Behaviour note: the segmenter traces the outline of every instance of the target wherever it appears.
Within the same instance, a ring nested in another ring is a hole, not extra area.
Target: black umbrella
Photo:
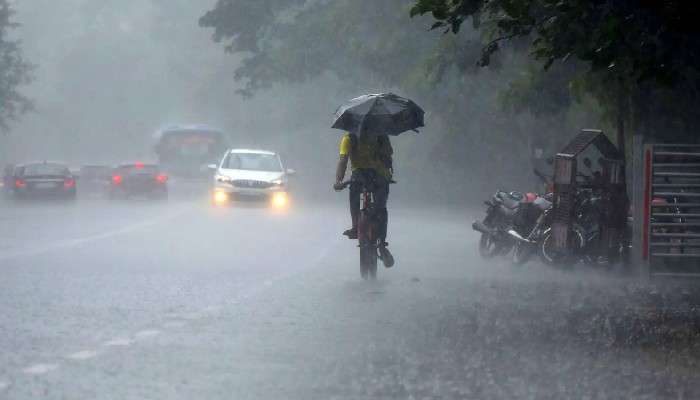
[[[355,134],[386,135],[397,135],[409,130],[414,130],[424,126],[424,111],[416,104],[410,100],[391,93],[369,94],[352,99],[349,103],[338,108],[332,128],[339,129]]]

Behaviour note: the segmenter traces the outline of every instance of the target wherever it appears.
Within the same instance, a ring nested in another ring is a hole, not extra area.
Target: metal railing
[[[700,145],[684,144],[655,144],[647,146],[645,172],[646,186],[645,212],[648,223],[645,223],[644,254],[648,258],[650,275],[677,275],[681,276],[700,275]]]

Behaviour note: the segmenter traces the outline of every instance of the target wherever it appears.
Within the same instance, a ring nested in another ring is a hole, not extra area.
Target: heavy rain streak
[[[0,399],[340,399],[699,399],[700,395],[700,31],[698,8],[688,1],[449,0],[0,0]]]

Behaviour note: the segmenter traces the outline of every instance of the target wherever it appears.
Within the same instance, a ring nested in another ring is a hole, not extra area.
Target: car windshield
[[[256,171],[281,172],[281,166],[278,158],[275,154],[255,153],[230,153],[225,162],[223,167],[228,169],[251,170]]]
[[[34,164],[26,165],[23,169],[22,175],[26,176],[49,175],[69,175],[69,169],[63,165],[57,164],[43,163],[41,164]]]

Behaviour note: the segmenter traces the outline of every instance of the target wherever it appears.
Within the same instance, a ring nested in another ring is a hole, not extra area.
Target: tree
[[[18,25],[12,19],[14,12],[8,0],[0,0],[0,129],[6,132],[9,128],[9,123],[17,119],[32,108],[32,102],[19,91],[20,87],[27,84],[31,81],[32,65],[25,61],[22,54],[19,40],[11,38],[10,31]]]
[[[395,83],[404,78],[423,61],[422,55],[430,53],[435,46],[431,37],[422,30],[419,22],[412,23],[407,18],[410,2],[406,0],[391,0],[379,2],[364,0],[309,1],[299,0],[219,0],[214,8],[200,19],[200,26],[214,29],[213,40],[226,43],[226,51],[244,56],[242,62],[235,72],[235,78],[246,83],[241,94],[250,95],[275,83],[294,83],[308,81],[329,71],[343,77],[345,81],[368,81],[368,74],[377,84]],[[405,13],[396,13],[402,9]]]
[[[433,193],[448,193],[438,188],[451,187],[466,180],[484,184],[484,190],[494,190],[488,179],[498,179],[502,185],[520,187],[532,175],[529,168],[512,169],[513,165],[530,163],[527,151],[506,154],[503,149],[527,145],[531,131],[552,136],[574,131],[566,118],[541,123],[528,118],[514,118],[510,112],[502,112],[499,94],[509,89],[510,81],[531,64],[521,49],[505,51],[493,57],[487,68],[477,68],[473,60],[479,58],[484,44],[480,31],[462,28],[456,35],[442,35],[438,32],[428,32],[424,27],[431,22],[429,17],[409,18],[414,0],[254,0],[221,0],[200,19],[200,25],[214,30],[213,38],[243,60],[232,74],[244,84],[241,93],[250,96],[270,86],[306,83],[327,75],[334,76],[345,85],[342,94],[328,94],[327,114],[336,105],[352,96],[378,90],[395,90],[418,101],[429,113],[428,142],[398,153],[407,160],[402,166],[420,168],[427,163],[442,176],[450,175],[447,181],[422,182],[422,185],[436,184]],[[470,193],[480,195],[477,188]],[[401,143],[411,142],[402,138]]]
[[[666,116],[684,125],[681,130],[690,131],[697,119],[691,111],[700,103],[700,43],[697,39],[700,32],[697,22],[700,11],[693,2],[682,0],[622,0],[618,1],[586,0],[507,0],[497,1],[475,0],[418,0],[411,11],[412,15],[431,14],[436,21],[432,28],[444,28],[446,32],[458,32],[463,23],[470,18],[489,32],[489,40],[484,48],[478,64],[487,65],[503,43],[519,39],[528,41],[530,53],[535,59],[541,61],[546,71],[556,63],[576,59],[584,63],[585,69],[575,78],[616,117],[620,144],[624,143],[622,135],[626,120],[633,119],[637,125],[658,126],[658,120],[648,118],[656,113],[648,111],[664,109],[672,112]],[[687,106],[669,110],[666,104],[657,100],[679,96]]]

